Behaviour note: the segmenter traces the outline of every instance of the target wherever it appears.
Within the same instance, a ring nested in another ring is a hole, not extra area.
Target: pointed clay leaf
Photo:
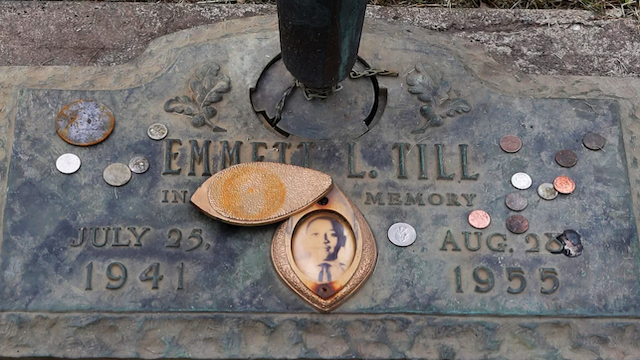
[[[230,86],[228,82],[225,81],[221,81],[216,84],[212,91],[216,92],[217,93],[226,93],[230,90]]]
[[[222,171],[209,178],[192,196],[191,202],[208,215],[228,223],[240,225],[261,225],[281,221],[310,206],[323,197],[332,188],[332,181],[330,176],[311,169],[277,163],[263,162],[257,162],[237,165]]]
[[[202,103],[202,106],[205,107],[210,105],[221,101],[223,97],[222,94],[211,91],[206,97]]]

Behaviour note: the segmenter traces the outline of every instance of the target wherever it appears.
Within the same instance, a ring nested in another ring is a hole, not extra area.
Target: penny
[[[512,135],[507,135],[503,137],[502,137],[499,143],[502,150],[508,153],[513,153],[517,152],[521,149],[522,145],[522,143],[520,139],[516,136]]]
[[[129,165],[129,169],[133,172],[137,174],[141,174],[146,172],[149,168],[149,164],[148,160],[144,157],[140,156],[136,156],[130,160]]]
[[[55,124],[58,135],[65,141],[73,145],[82,146],[90,146],[101,142],[107,138],[113,130],[115,123],[114,115],[105,105],[89,100],[77,100],[63,107],[56,117]]]
[[[518,193],[512,193],[506,196],[505,203],[508,208],[513,211],[521,211],[525,209],[527,207],[528,203],[527,199],[525,197]]]
[[[521,173],[517,173],[512,176],[511,181],[512,185],[516,188],[522,190],[528,189],[532,184],[532,180],[530,176],[528,174],[520,172]]]
[[[583,138],[583,143],[585,147],[591,150],[600,150],[604,147],[606,143],[606,139],[602,136],[598,134],[590,132],[586,134]]]
[[[410,245],[414,243],[417,237],[416,230],[410,225],[406,223],[394,223],[388,230],[388,237],[391,242],[396,246],[405,247]]]
[[[147,134],[151,139],[156,140],[160,140],[164,139],[167,135],[168,134],[168,130],[166,126],[162,124],[158,123],[155,123],[150,126],[147,131]]]
[[[507,219],[506,223],[507,229],[511,232],[515,234],[520,234],[524,233],[528,230],[529,226],[529,222],[524,216],[520,215],[512,215]]]
[[[469,224],[473,227],[479,229],[484,229],[488,227],[491,221],[490,215],[486,212],[482,210],[474,210],[469,214],[468,219]]]
[[[575,166],[578,160],[577,156],[573,151],[569,150],[561,150],[556,153],[555,159],[558,164],[563,167],[569,168]]]
[[[107,184],[115,187],[122,186],[129,182],[131,178],[131,171],[127,165],[119,163],[114,163],[105,168],[103,172],[103,178]]]
[[[544,183],[540,185],[539,186],[537,190],[539,196],[543,199],[547,200],[551,200],[555,199],[558,195],[558,191],[555,189],[553,184],[549,183]]]
[[[79,157],[74,154],[68,153],[60,156],[56,161],[56,166],[57,170],[64,174],[72,174],[79,170],[81,166],[81,161]]]
[[[553,183],[554,187],[559,193],[566,194],[571,194],[575,189],[575,182],[570,178],[566,176],[560,176],[555,179]]]

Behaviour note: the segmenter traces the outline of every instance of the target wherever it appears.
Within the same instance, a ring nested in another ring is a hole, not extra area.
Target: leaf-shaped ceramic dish
[[[208,215],[225,222],[238,225],[251,226],[269,224],[281,221],[309,207],[326,195],[332,189],[332,181],[330,176],[311,169],[285,164],[266,162],[255,162],[236,165],[217,173],[207,180],[192,196],[191,202]]]

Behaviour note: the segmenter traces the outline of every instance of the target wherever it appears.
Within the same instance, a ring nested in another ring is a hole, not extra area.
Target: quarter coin
[[[162,124],[158,123],[155,123],[150,126],[147,131],[147,134],[151,139],[156,140],[160,140],[164,139],[167,135],[168,134],[168,130],[166,126]]]
[[[524,216],[520,215],[512,215],[507,219],[506,223],[507,229],[511,232],[515,234],[520,234],[524,233],[528,230],[529,226],[529,222]]]
[[[130,160],[129,165],[129,169],[133,172],[139,174],[145,173],[149,168],[149,164],[148,160],[144,157],[140,156],[136,156]]]
[[[532,180],[531,178],[528,174],[520,172],[515,174],[511,177],[511,182],[514,187],[518,189],[523,190],[528,189],[532,184]]]
[[[512,193],[506,196],[505,203],[508,208],[513,211],[521,211],[525,209],[527,207],[528,203],[527,199],[522,195],[518,193]]]
[[[394,223],[388,230],[388,237],[391,242],[396,246],[405,247],[410,245],[414,243],[416,239],[417,235],[415,229],[410,225],[406,223]]]
[[[560,176],[555,179],[553,183],[554,187],[559,193],[566,194],[571,194],[575,189],[575,182],[570,178],[566,176]]]
[[[90,146],[101,142],[109,136],[114,129],[115,121],[113,113],[104,105],[90,100],[77,100],[63,107],[57,116],[55,121],[56,131],[63,140],[71,144],[79,146]]]
[[[129,182],[131,178],[131,171],[127,165],[119,163],[113,163],[106,168],[103,172],[103,178],[107,184],[116,187],[122,186]]]
[[[537,190],[539,196],[543,199],[547,200],[551,200],[555,199],[558,195],[558,191],[555,189],[553,184],[549,183],[544,183],[540,185],[539,186]]]
[[[517,152],[521,149],[522,145],[522,143],[520,139],[516,136],[512,135],[507,135],[503,137],[502,137],[499,144],[502,150],[508,153],[513,153]]]
[[[583,138],[583,143],[585,147],[591,150],[600,150],[604,147],[606,143],[606,139],[602,136],[598,134],[590,132],[586,134]]]
[[[68,153],[60,156],[56,161],[56,166],[57,170],[64,174],[71,174],[77,172],[81,166],[81,161],[79,157],[74,154]]]
[[[491,220],[490,215],[486,212],[482,210],[474,210],[469,214],[468,219],[469,224],[473,227],[479,229],[483,229],[487,228],[490,224]]]
[[[561,150],[556,153],[555,159],[558,164],[563,167],[569,168],[575,166],[578,160],[577,156],[573,151],[569,150]]]

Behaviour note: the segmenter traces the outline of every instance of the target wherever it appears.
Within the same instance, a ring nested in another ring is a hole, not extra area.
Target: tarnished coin
[[[569,168],[575,166],[578,160],[577,156],[573,151],[569,150],[561,150],[556,153],[555,159],[558,164],[563,167]]]
[[[606,143],[606,139],[602,136],[598,134],[590,132],[586,134],[583,138],[583,143],[585,147],[591,150],[600,150],[604,147]]]
[[[89,146],[99,143],[108,137],[113,130],[115,123],[114,115],[105,105],[89,100],[77,100],[63,107],[57,116],[55,121],[56,131],[63,140],[71,144],[79,146]]]
[[[474,210],[469,214],[468,218],[469,224],[475,228],[479,229],[483,229],[487,228],[490,224],[491,220],[490,215],[486,212],[482,210]]]
[[[531,178],[528,174],[520,172],[515,174],[511,177],[511,182],[514,187],[518,189],[523,190],[528,189],[532,184],[532,180]]]
[[[144,157],[140,156],[136,156],[130,160],[129,165],[129,169],[133,172],[139,174],[145,173],[149,168],[149,164],[148,160]]]
[[[558,191],[555,189],[553,184],[549,183],[544,183],[540,185],[539,186],[537,190],[539,196],[543,199],[547,200],[551,200],[555,199],[558,195]]]
[[[168,134],[168,130],[166,126],[162,124],[158,123],[156,123],[151,125],[148,129],[147,134],[151,139],[156,140],[160,140],[164,139],[167,135]]]
[[[71,174],[77,172],[81,166],[81,161],[79,157],[74,154],[68,153],[62,155],[58,158],[56,162],[56,166],[57,170],[64,174]]]
[[[575,182],[570,178],[566,176],[560,176],[555,179],[553,183],[554,187],[559,193],[566,194],[571,194],[575,189]]]
[[[389,228],[388,233],[388,237],[391,242],[396,246],[405,247],[410,245],[414,243],[416,239],[417,235],[415,229],[410,225],[406,223],[395,223]]]
[[[506,223],[507,229],[511,232],[515,234],[520,234],[524,233],[528,230],[529,226],[529,222],[524,216],[520,215],[512,215],[507,219]]]
[[[507,135],[503,137],[502,137],[499,144],[502,150],[508,153],[513,153],[517,152],[521,149],[522,145],[522,143],[520,139],[516,136],[512,135]]]
[[[518,193],[512,193],[506,196],[505,203],[508,208],[513,211],[521,211],[525,209],[527,207],[528,203],[527,199],[522,195]]]
[[[131,171],[127,165],[119,163],[113,163],[106,168],[103,172],[103,180],[110,185],[115,187],[122,186],[129,182],[131,178]]]

